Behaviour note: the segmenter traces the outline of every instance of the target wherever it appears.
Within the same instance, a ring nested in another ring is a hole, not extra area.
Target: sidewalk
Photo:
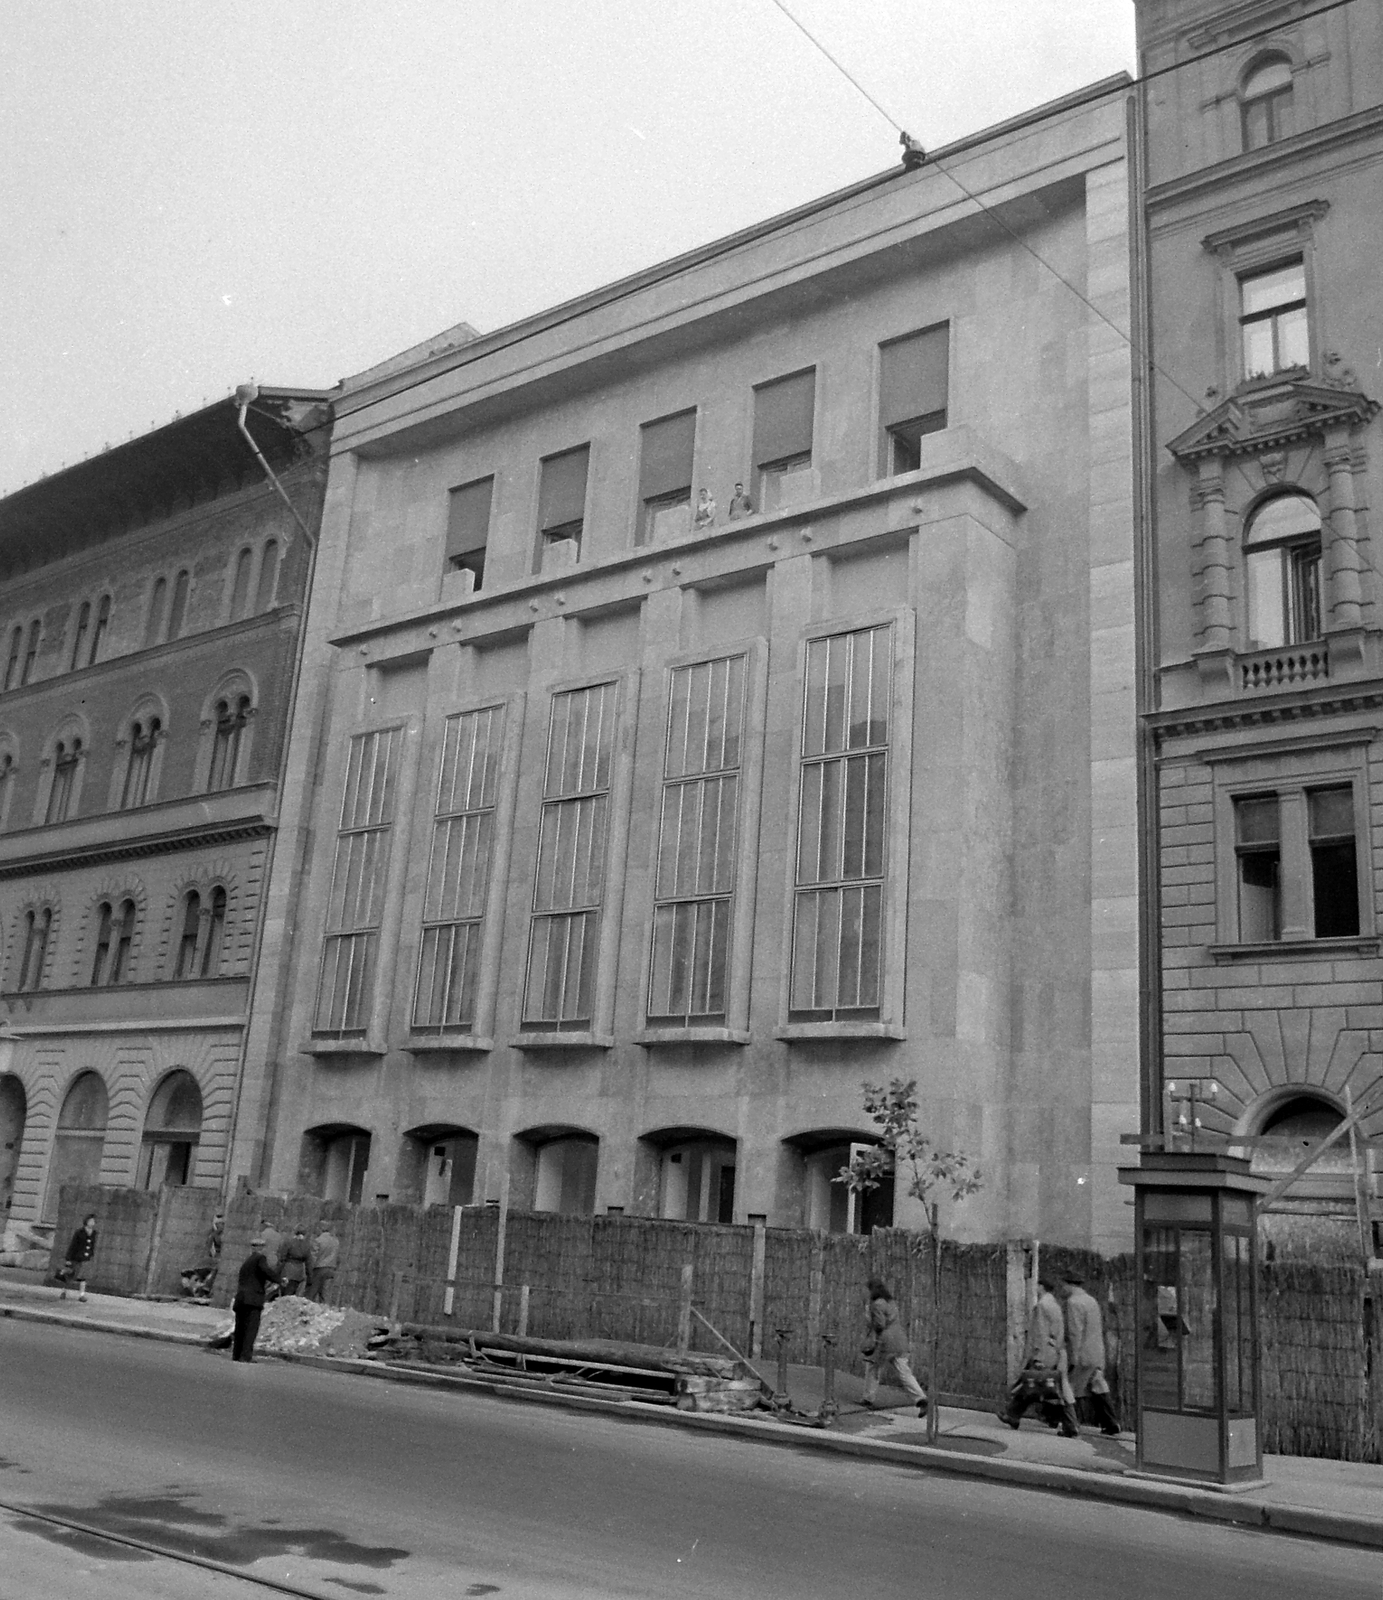
[[[742,1416],[680,1412],[667,1407],[519,1389],[493,1379],[324,1357],[284,1357],[346,1372],[441,1388],[477,1388],[527,1400],[718,1433],[746,1439],[971,1476],[1283,1532],[1383,1548],[1383,1466],[1284,1456],[1265,1457],[1265,1484],[1232,1493],[1135,1476],[1134,1436],[1106,1439],[1093,1430],[1083,1430],[1080,1439],[1062,1439],[1038,1421],[1026,1420],[1015,1433],[994,1415],[943,1405],[937,1445],[927,1446],[925,1425],[898,1391],[882,1390],[880,1398],[898,1402],[885,1409],[867,1410],[859,1404],[862,1380],[846,1373],[836,1375],[837,1420],[826,1430],[780,1422],[763,1413]],[[201,1344],[227,1319],[226,1311],[185,1301],[159,1303],[91,1293],[86,1303],[60,1299],[58,1289],[23,1281],[0,1271],[0,1315],[186,1344]],[[821,1368],[789,1367],[789,1392],[797,1410],[814,1413],[822,1398]]]

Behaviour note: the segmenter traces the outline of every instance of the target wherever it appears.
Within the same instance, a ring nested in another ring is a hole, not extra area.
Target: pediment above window
[[[1203,459],[1260,452],[1343,427],[1349,429],[1365,426],[1381,409],[1378,402],[1365,395],[1347,372],[1338,379],[1288,376],[1246,384],[1166,445],[1181,464],[1189,466]]]

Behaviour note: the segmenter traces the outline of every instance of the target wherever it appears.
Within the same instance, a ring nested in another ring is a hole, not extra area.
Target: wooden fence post
[[[502,1290],[504,1278],[505,1241],[510,1181],[507,1170],[502,1179],[497,1228],[496,1259],[493,1293],[492,1332],[497,1333],[501,1331]]]
[[[684,1356],[689,1352],[691,1329],[693,1277],[693,1265],[689,1262],[681,1269],[681,1283],[679,1305],[678,1334],[678,1354]]]
[[[451,1317],[454,1313],[455,1283],[459,1253],[459,1246],[463,1207],[455,1206],[453,1214],[444,1303],[444,1316]]]
[[[809,1352],[816,1349],[822,1333],[822,1306],[824,1287],[824,1256],[825,1246],[822,1234],[818,1233],[813,1237],[809,1264],[807,1331],[807,1347]]]
[[[530,1298],[530,1286],[525,1283],[520,1287],[520,1293],[517,1334],[520,1338],[526,1337],[528,1329]]]
[[[171,1205],[174,1191],[170,1186],[162,1186],[159,1191],[155,1216],[146,1262],[142,1292],[147,1297],[153,1294],[158,1269],[167,1213]]]
[[[753,1243],[751,1273],[749,1314],[750,1326],[750,1358],[758,1360],[762,1352],[762,1329],[763,1325],[766,1255],[766,1224],[762,1221],[755,1221],[753,1225]]]
[[[1028,1309],[1024,1245],[1017,1240],[1006,1243],[1006,1381],[1010,1387],[1016,1381],[1021,1371]]]

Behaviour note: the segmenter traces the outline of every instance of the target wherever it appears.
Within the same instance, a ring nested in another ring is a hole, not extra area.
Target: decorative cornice
[[[1272,383],[1248,383],[1166,444],[1166,449],[1186,467],[1210,457],[1227,457],[1270,451],[1308,437],[1322,437],[1331,429],[1364,427],[1381,408],[1352,381],[1352,373],[1338,377],[1310,377],[1299,374],[1279,375]]]
[[[0,881],[29,876],[35,873],[63,871],[100,864],[153,857],[265,836],[273,832],[273,824],[261,817],[239,823],[214,824],[188,828],[162,835],[123,841],[115,841],[66,850],[37,851],[32,855],[0,863]]]
[[[1241,702],[1220,702],[1204,708],[1185,708],[1144,714],[1144,723],[1158,740],[1240,729],[1271,726],[1383,708],[1383,682],[1374,680],[1352,689],[1333,688],[1323,692],[1307,691],[1299,695]]]
[[[1237,246],[1265,236],[1292,230],[1309,232],[1314,223],[1324,217],[1330,209],[1328,201],[1317,199],[1262,217],[1258,217],[1208,235],[1202,240],[1202,247],[1209,252],[1219,255]]]

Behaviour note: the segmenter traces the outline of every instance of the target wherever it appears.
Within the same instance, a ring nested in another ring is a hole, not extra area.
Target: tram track
[[[295,1600],[340,1600],[320,1589],[308,1588],[265,1575],[248,1572],[241,1568],[214,1558],[195,1555],[128,1534],[113,1532],[98,1526],[0,1498],[0,1511],[19,1519],[38,1522],[92,1539],[123,1547],[182,1566],[199,1568],[274,1593],[291,1597]]]

